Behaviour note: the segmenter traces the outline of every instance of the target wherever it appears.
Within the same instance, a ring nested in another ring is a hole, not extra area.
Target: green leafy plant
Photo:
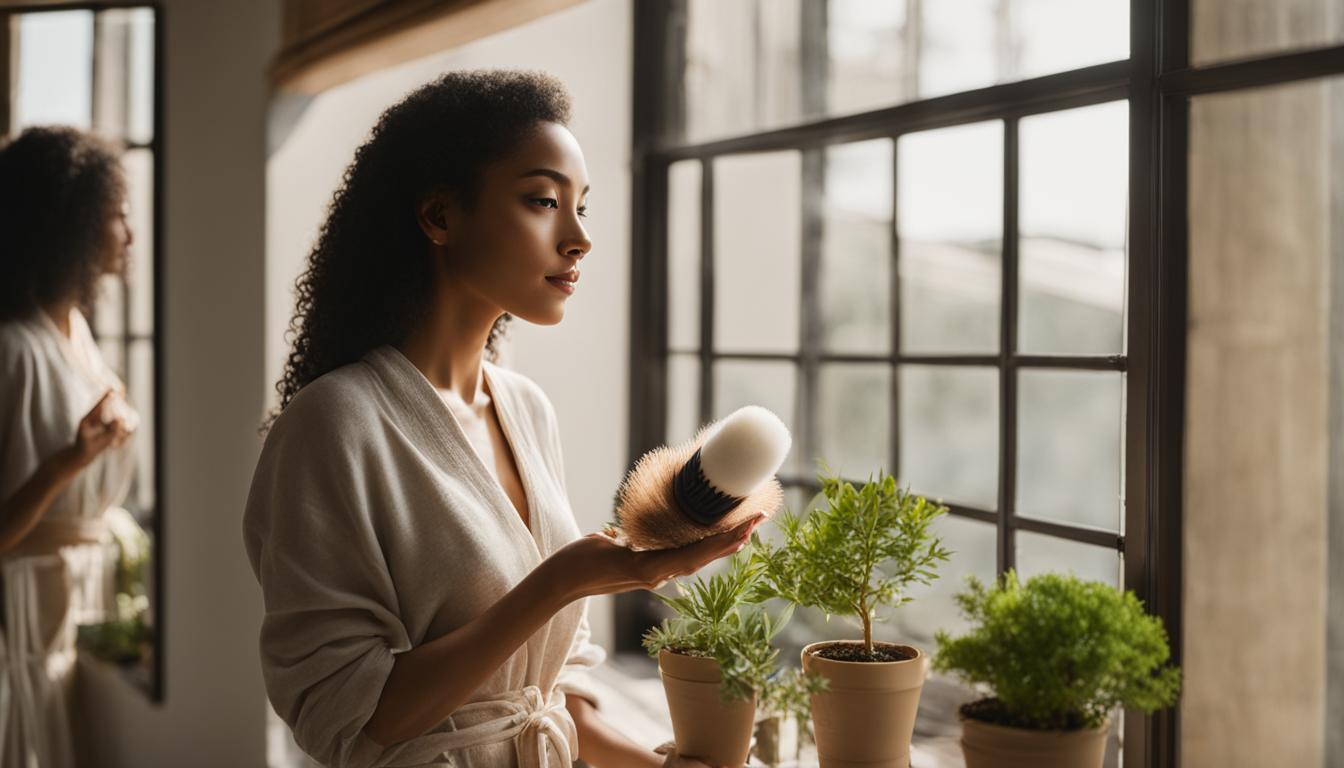
[[[759,708],[767,714],[793,718],[797,725],[798,738],[795,759],[799,755],[805,742],[815,741],[811,726],[811,697],[828,689],[828,680],[819,674],[807,674],[794,666],[777,671],[768,681]]]
[[[104,513],[118,551],[114,578],[116,606],[115,614],[106,622],[77,627],[77,642],[97,657],[124,666],[149,664],[152,626],[149,622],[149,600],[147,592],[147,572],[151,562],[152,542],[148,533],[122,508],[112,508]]]
[[[933,662],[934,669],[953,672],[970,684],[987,684],[994,696],[962,708],[966,716],[1019,728],[1063,730],[1098,727],[1115,707],[1122,706],[1149,713],[1173,704],[1180,689],[1180,670],[1167,664],[1170,654],[1165,630],[1159,618],[1147,614],[1132,591],[1121,592],[1108,585],[1061,574],[1041,574],[1021,583],[1010,569],[990,588],[974,577],[968,577],[968,588],[955,597],[962,612],[974,625],[971,631],[955,640],[944,631],[937,632],[938,653]]]
[[[680,581],[675,582],[680,596],[654,595],[673,609],[677,615],[648,630],[643,637],[643,647],[655,658],[661,650],[713,658],[720,664],[722,679],[721,694],[725,701],[746,699],[758,692],[765,693],[778,651],[770,642],[791,617],[793,607],[789,604],[774,619],[763,605],[747,603],[759,582],[760,568],[749,556],[739,553],[730,559],[727,570],[708,577],[698,577],[688,586]]]
[[[897,607],[911,599],[906,590],[913,584],[930,584],[936,577],[935,565],[950,556],[931,531],[931,523],[948,509],[898,487],[894,478],[880,471],[859,489],[829,471],[825,468],[818,476],[828,506],[803,517],[786,510],[776,518],[785,538],[782,546],[772,547],[753,533],[753,556],[764,574],[756,598],[779,597],[799,605],[819,608],[829,615],[846,615],[857,619],[862,626],[865,653],[871,658],[874,654],[872,631],[881,606]]]

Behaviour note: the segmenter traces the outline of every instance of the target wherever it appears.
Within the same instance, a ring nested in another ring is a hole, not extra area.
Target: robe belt
[[[18,555],[34,555],[57,554],[62,547],[101,543],[110,540],[110,528],[104,517],[100,517],[41,520],[22,538],[11,553]]]
[[[537,685],[528,685],[521,689],[507,692],[494,698],[465,704],[452,713],[453,720],[497,711],[500,715],[454,731],[438,731],[407,742],[397,756],[404,759],[414,754],[423,755],[425,747],[430,747],[441,756],[462,749],[513,740],[520,768],[571,768],[577,748],[577,730],[572,718],[564,704],[565,698],[563,691],[556,690],[548,702]],[[553,746],[560,759],[558,766],[551,763],[549,746]],[[394,765],[405,764],[396,759]]]

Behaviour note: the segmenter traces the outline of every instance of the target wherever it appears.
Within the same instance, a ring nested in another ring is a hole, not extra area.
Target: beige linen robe
[[[439,765],[479,768],[565,766],[578,755],[574,724],[564,707],[566,692],[596,700],[584,671],[605,659],[605,650],[590,641],[584,599],[568,605],[543,626],[449,718],[423,735],[383,749],[361,732],[376,706],[396,655],[450,632],[483,613],[551,553],[580,535],[567,500],[556,415],[544,392],[525,375],[482,361],[502,427],[514,454],[530,508],[530,531],[430,382],[395,347],[385,346],[304,386],[274,423],[259,458],[244,516],[244,541],[266,603],[259,644],[268,698],[305,752],[332,768]]]
[[[68,768],[75,763],[69,717],[73,692],[76,625],[108,620],[114,612],[116,549],[104,518],[112,511],[128,516],[120,507],[134,478],[136,435],[118,447],[107,449],[73,478],[48,507],[39,523],[15,549],[0,556],[4,603],[3,630],[0,645],[0,765],[39,768]],[[42,462],[74,441],[78,424],[108,388],[125,390],[120,380],[103,359],[82,312],[72,308],[68,340],[45,313],[39,311],[26,319],[0,323],[0,498],[8,498],[33,476]],[[138,421],[138,414],[125,402],[118,404],[129,425]]]

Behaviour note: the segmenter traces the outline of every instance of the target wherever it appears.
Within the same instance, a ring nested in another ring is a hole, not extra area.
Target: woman
[[[544,392],[529,378],[495,365],[497,338],[511,315],[546,326],[559,323],[591,244],[583,227],[588,183],[582,152],[567,128],[569,99],[558,81],[535,72],[450,72],[385,111],[347,170],[298,286],[293,344],[279,388],[282,408],[270,426],[247,501],[243,537],[266,600],[260,650],[268,696],[304,750],[328,767],[447,765],[492,768],[565,766],[578,757],[597,768],[704,766],[688,757],[656,754],[629,741],[605,722],[584,673],[605,656],[589,639],[584,597],[655,586],[741,548],[758,521],[679,550],[635,553],[599,534],[580,538],[566,495],[556,413]]]
[[[75,765],[68,715],[74,670],[76,623],[102,621],[111,608],[106,514],[125,499],[133,476],[135,453],[129,439],[139,418],[124,400],[124,386],[102,357],[85,318],[101,276],[125,274],[132,234],[126,220],[126,185],[115,149],[73,128],[31,128],[0,149],[0,571],[3,575],[3,654],[0,667],[0,764],[59,768]]]

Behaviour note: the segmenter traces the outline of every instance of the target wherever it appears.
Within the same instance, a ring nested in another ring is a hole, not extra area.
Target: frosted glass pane
[[[153,333],[153,260],[154,256],[153,241],[153,156],[149,150],[133,150],[123,156],[122,163],[126,173],[128,197],[128,221],[133,237],[130,253],[130,261],[127,279],[131,312],[130,319],[132,333],[143,334]]]
[[[973,575],[986,584],[993,582],[996,572],[997,532],[996,525],[946,514],[933,523],[933,531],[942,541],[942,546],[952,552],[948,561],[937,566],[938,577],[930,586],[914,585],[908,594],[913,600],[894,611],[891,626],[895,636],[931,649],[935,631],[942,629],[957,635],[969,630],[969,623],[962,617],[954,599],[955,594],[966,589],[966,576]]]
[[[1022,370],[1018,379],[1017,513],[1024,516],[1119,531],[1121,524],[1121,440],[1123,381],[1119,372]]]
[[[1019,530],[1016,534],[1017,573],[1024,580],[1035,575],[1047,572],[1072,573],[1081,579],[1102,582],[1119,588],[1122,580],[1122,562],[1117,550]]]
[[[1123,352],[1128,184],[1128,104],[1124,101],[1024,118],[1020,124],[1020,310],[1018,349],[1027,354],[1117,354]]]
[[[13,121],[16,129],[45,124],[65,124],[88,129],[91,124],[93,13],[88,11],[64,11],[17,15],[18,37],[18,59]]]
[[[697,161],[683,161],[670,165],[668,175],[668,250],[669,344],[672,349],[684,351],[700,348],[701,254],[701,163]]]
[[[799,342],[801,260],[800,193],[801,175],[800,154],[794,151],[724,157],[714,161],[714,223],[715,315],[714,344],[717,351],[796,352]]]
[[[861,481],[881,470],[891,472],[891,366],[886,363],[864,364],[822,364],[818,377],[817,445],[822,459],[835,471],[848,478]],[[818,466],[814,460],[810,465],[815,470]]]
[[[901,346],[904,353],[992,353],[998,351],[1003,205],[1003,143],[1001,122],[989,122],[906,135],[898,141],[898,224],[901,289]]]
[[[886,139],[833,146],[826,150],[823,213],[823,235],[820,271],[820,318],[823,344],[827,351],[887,354],[891,348],[891,250],[892,142]]]
[[[152,341],[136,341],[130,343],[130,367],[126,381],[130,403],[138,412],[141,420],[137,433],[133,438],[136,442],[137,470],[133,497],[143,511],[155,510],[154,483],[154,457],[155,453],[154,438],[154,361]]]
[[[954,366],[911,366],[900,367],[901,483],[922,495],[988,510],[997,509],[998,485],[999,375],[996,369]]]
[[[1344,0],[1191,0],[1191,37],[1190,54],[1193,65],[1205,65],[1228,60],[1264,56],[1344,43]]]

